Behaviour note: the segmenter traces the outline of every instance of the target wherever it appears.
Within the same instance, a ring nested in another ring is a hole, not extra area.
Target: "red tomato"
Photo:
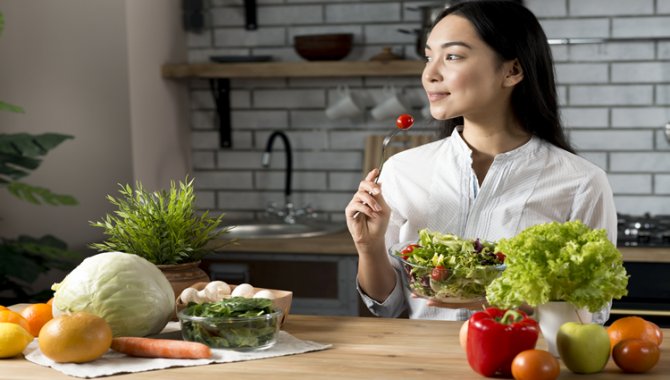
[[[560,374],[560,365],[557,359],[552,356],[549,352],[537,349],[524,350],[516,356],[512,363],[512,374],[515,380],[556,380]]]
[[[434,281],[442,281],[446,279],[448,277],[449,273],[448,271],[444,266],[438,265],[431,270],[431,279]]]
[[[499,262],[504,263],[506,256],[501,252],[496,252],[495,255],[498,261],[501,261]]]
[[[469,324],[469,320],[466,320],[462,325],[459,331],[459,342],[463,350],[466,351],[467,349],[467,336]]]
[[[414,122],[414,120],[412,116],[408,114],[401,114],[396,120],[396,125],[399,129],[403,129],[403,130],[411,128]]]
[[[656,365],[660,356],[660,351],[657,345],[653,342],[641,339],[625,339],[616,344],[612,352],[613,359],[617,366],[625,372],[632,373],[642,373],[648,371]]]
[[[406,260],[417,246],[418,247],[420,246],[417,244],[409,244],[408,246],[403,249],[400,253],[401,253],[401,257]]]

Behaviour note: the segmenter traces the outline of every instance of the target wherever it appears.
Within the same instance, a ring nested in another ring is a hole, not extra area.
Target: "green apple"
[[[556,344],[561,359],[567,368],[576,373],[582,373],[587,374],[600,372],[604,368],[608,361],[610,356],[610,340],[606,328],[599,324],[591,323],[565,322],[559,329],[556,340]]]

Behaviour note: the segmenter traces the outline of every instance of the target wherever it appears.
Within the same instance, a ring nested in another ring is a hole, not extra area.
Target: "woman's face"
[[[502,63],[495,53],[479,36],[470,22],[463,17],[454,14],[444,17],[431,31],[426,44],[426,53],[427,61],[422,77],[422,84],[427,93],[432,117],[441,120],[462,116],[467,119],[493,116],[501,107],[508,105],[511,89],[504,86],[506,70],[511,66],[508,62]]]

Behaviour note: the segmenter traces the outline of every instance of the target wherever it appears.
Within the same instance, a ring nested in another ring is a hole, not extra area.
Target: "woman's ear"
[[[523,80],[524,76],[523,70],[517,58],[511,61],[505,62],[505,72],[506,72],[503,84],[504,87],[512,87],[514,86]]]

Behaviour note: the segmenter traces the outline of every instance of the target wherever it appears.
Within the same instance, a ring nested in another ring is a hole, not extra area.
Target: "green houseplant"
[[[71,270],[83,256],[68,250],[66,243],[50,234],[37,238],[19,234],[17,238],[0,237],[0,289],[7,293],[0,298],[0,303],[6,304],[43,301],[51,297],[52,293],[49,289],[34,289],[34,284],[38,277],[52,269]],[[53,193],[49,189],[22,182],[22,179],[38,168],[47,153],[72,136],[55,133],[47,133],[36,135],[25,133],[4,134],[0,135],[0,186],[19,199],[35,204],[62,205],[77,205],[77,200],[71,196]],[[23,108],[0,100],[0,111],[23,113]],[[0,34],[4,26],[4,15],[0,11]]]
[[[120,197],[106,196],[109,201],[118,208],[113,214],[107,214],[103,220],[91,223],[92,227],[102,228],[106,238],[103,242],[90,244],[90,247],[101,252],[118,251],[137,255],[158,266],[171,281],[177,297],[185,287],[200,281],[209,281],[208,275],[197,266],[203,257],[229,242],[221,238],[231,227],[220,227],[224,214],[210,218],[208,211],[201,214],[196,213],[193,180],[187,179],[183,182],[179,182],[178,186],[172,181],[169,190],[147,191],[138,180],[133,188],[129,185],[120,185]]]

